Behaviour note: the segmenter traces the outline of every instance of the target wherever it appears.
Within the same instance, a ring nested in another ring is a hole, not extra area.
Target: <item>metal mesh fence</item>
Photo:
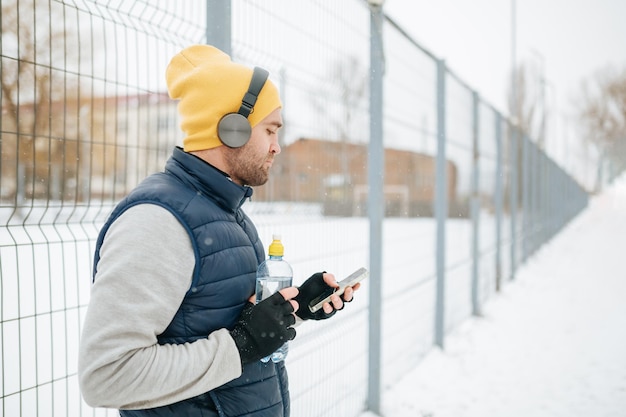
[[[588,198],[580,186],[528,138],[513,130],[509,122],[448,69],[440,80],[441,61],[405,34],[391,19],[385,19],[382,28],[384,42],[383,133],[385,169],[382,197],[385,215],[382,242],[369,239],[367,162],[370,144],[370,9],[364,1],[290,1],[232,0],[232,56],[235,61],[267,68],[282,94],[285,126],[280,137],[282,149],[269,182],[257,190],[245,208],[268,245],[273,233],[281,233],[296,285],[321,268],[342,276],[372,262],[369,253],[378,253],[383,266],[382,281],[382,315],[373,319],[369,312],[367,283],[341,319],[301,326],[288,358],[293,416],[356,416],[370,404],[368,356],[381,356],[381,387],[395,383],[434,345],[438,332],[447,332],[478,309],[515,273],[515,269],[584,207]],[[0,416],[62,416],[117,415],[115,410],[93,409],[82,402],[78,388],[76,359],[82,320],[88,304],[95,237],[113,206],[145,176],[160,169],[181,138],[175,104],[166,94],[164,71],[171,56],[190,43],[207,43],[207,22],[212,12],[205,1],[2,0],[0,58],[2,93],[0,184]],[[381,350],[372,350],[366,338],[373,321],[381,320]],[[446,179],[437,176],[438,144],[444,143]],[[444,224],[437,224],[437,212],[444,207]],[[435,198],[440,186],[445,204]]]

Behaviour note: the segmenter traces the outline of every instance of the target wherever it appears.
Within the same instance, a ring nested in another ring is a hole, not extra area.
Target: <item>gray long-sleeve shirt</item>
[[[107,233],[100,251],[101,256],[83,327],[79,351],[78,378],[83,397],[90,406],[124,409],[136,409],[151,408],[174,403],[206,392],[242,375],[240,357],[234,341],[226,329],[220,329],[193,343],[161,345],[157,344],[157,335],[163,332],[171,322],[191,284],[195,261],[190,239],[183,227],[168,210],[152,204],[141,204],[126,211],[112,225]]]

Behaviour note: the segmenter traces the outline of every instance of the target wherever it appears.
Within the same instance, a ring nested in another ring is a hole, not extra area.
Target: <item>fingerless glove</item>
[[[316,320],[321,320],[329,318],[335,314],[337,310],[333,309],[332,313],[325,313],[322,308],[313,314],[309,308],[309,305],[311,301],[326,291],[332,291],[333,288],[326,284],[323,278],[323,272],[318,272],[310,277],[298,288],[299,292],[297,296],[293,299],[299,303],[298,311],[295,314],[303,320],[311,319]]]
[[[292,304],[278,292],[257,304],[247,303],[234,327],[230,332],[240,353],[242,364],[251,363],[269,355],[275,351],[288,340],[293,340],[296,335],[295,329],[291,327],[295,322],[295,318],[292,314],[294,310]]]

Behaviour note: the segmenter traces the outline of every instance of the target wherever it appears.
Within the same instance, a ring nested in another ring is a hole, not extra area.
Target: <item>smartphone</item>
[[[325,302],[330,302],[331,296],[335,294],[341,296],[347,287],[352,287],[369,275],[369,271],[365,268],[362,267],[357,270],[339,282],[339,288],[330,288],[310,302],[308,307],[312,313],[314,313],[321,309]]]

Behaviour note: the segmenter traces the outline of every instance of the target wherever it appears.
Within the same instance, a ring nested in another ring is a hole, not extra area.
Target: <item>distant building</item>
[[[36,107],[32,104],[23,104],[12,115],[3,107],[2,118],[2,155],[0,197],[5,200],[40,198],[44,199],[85,201],[93,199],[119,199],[148,174],[162,169],[163,164],[180,137],[175,104],[165,93],[127,96],[91,97],[72,97],[68,95],[64,99],[47,102]]]
[[[367,177],[368,173],[368,150],[367,145],[302,138],[283,148],[281,153],[276,159],[268,184],[255,190],[254,199],[258,201],[289,201],[322,203],[325,215],[358,216],[366,214],[368,193]],[[385,149],[385,169],[384,180],[385,212],[387,216],[432,216],[435,191],[435,156],[395,149]],[[456,167],[452,162],[448,162],[448,200],[454,202],[457,179]]]

